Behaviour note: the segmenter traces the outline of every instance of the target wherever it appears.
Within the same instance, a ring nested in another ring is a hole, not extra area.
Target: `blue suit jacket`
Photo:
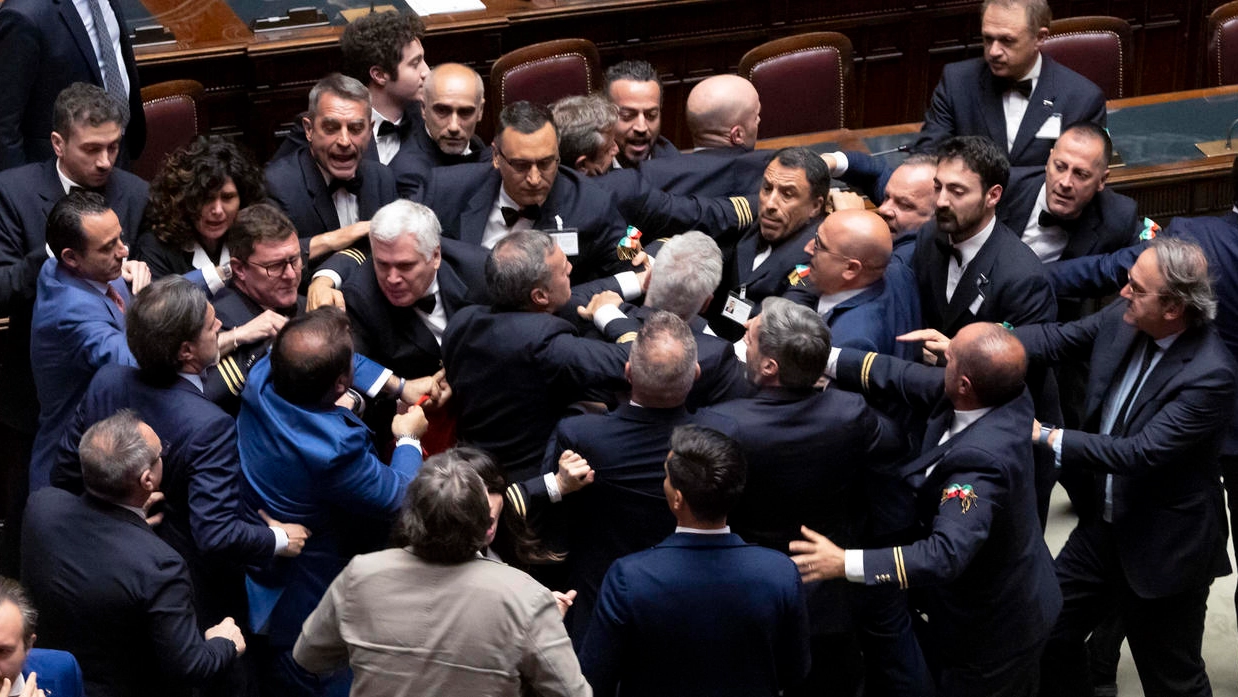
[[[912,605],[929,616],[929,627],[946,665],[1003,663],[1047,638],[1063,601],[1041,530],[1028,427],[1033,417],[1032,401],[1027,392],[996,408],[941,445],[937,443],[953,419],[953,407],[945,395],[943,370],[844,348],[836,365],[839,386],[888,399],[899,399],[929,418],[919,457],[886,472],[884,491],[876,490],[873,499],[876,514],[888,520],[900,519],[905,527],[900,546],[864,551],[865,584],[892,584],[912,589]],[[976,498],[967,507],[957,498],[943,498],[953,484],[972,486]]]
[[[947,64],[933,94],[920,135],[913,147],[917,152],[931,152],[953,135],[986,135],[1005,152],[1007,137],[1001,89],[983,57]],[[1008,156],[1011,166],[1043,166],[1056,139],[1034,137],[1052,114],[1060,114],[1062,129],[1076,122],[1086,120],[1104,126],[1106,122],[1106,106],[1103,92],[1095,84],[1042,53],[1042,70]]]
[[[579,254],[568,257],[573,266],[571,278],[574,285],[631,269],[630,263],[619,258],[616,247],[625,234],[626,226],[616,208],[613,196],[573,170],[561,166],[533,228],[548,231],[557,230],[561,219],[563,229],[575,228],[578,232]],[[423,203],[436,211],[442,226],[442,236],[481,245],[486,226],[502,184],[501,175],[490,162],[435,169]]]
[[[313,533],[298,558],[277,558],[265,569],[250,571],[251,620],[255,631],[269,634],[274,645],[290,649],[299,633],[301,624],[317,605],[328,585],[347,563],[347,540],[340,531],[348,518],[358,517],[390,522],[399,510],[406,488],[422,464],[420,449],[407,445],[396,448],[389,467],[380,460],[367,428],[352,412],[341,407],[313,408],[290,404],[276,393],[271,378],[269,357],[262,358],[250,371],[237,424],[241,468],[245,479],[244,496],[251,516],[261,507],[277,520],[305,525]],[[376,365],[356,355],[358,381],[372,382]]]
[[[28,653],[22,669],[22,676],[28,678],[31,673],[37,673],[36,678],[39,688],[49,695],[68,697],[84,697],[83,680],[80,667],[73,655],[67,652],[53,649],[32,648]]]
[[[775,152],[771,150],[747,150],[737,147],[724,148],[708,148],[678,157],[662,158],[650,160],[641,164],[640,173],[655,187],[672,194],[711,197],[745,196],[754,194],[760,189],[765,171]]]
[[[30,488],[32,492],[48,485],[53,456],[62,435],[96,371],[106,364],[137,365],[126,343],[124,315],[114,303],[86,282],[59,265],[55,259],[48,259],[40,273],[32,328],[31,355],[38,367],[34,377],[40,404],[39,427],[33,446],[30,469]],[[128,304],[130,297],[128,288],[120,278],[110,283]]]
[[[0,172],[0,314],[10,317],[8,336],[0,353],[0,393],[7,395],[0,403],[0,421],[22,431],[33,434],[37,426],[37,403],[30,363],[30,333],[38,273],[47,258],[45,250],[45,230],[48,213],[64,194],[54,157],[43,162],[30,164]],[[104,191],[105,198],[120,220],[123,240],[130,244],[137,235],[148,197],[148,185],[137,176],[114,168]]]
[[[885,201],[885,187],[894,170],[884,159],[857,151],[843,151],[849,163],[847,170],[836,178],[864,195],[875,205],[879,206]]]
[[[580,655],[582,670],[597,695],[661,695],[774,696],[799,683],[807,673],[809,661],[807,616],[798,572],[787,555],[743,542],[736,534],[711,535],[675,533],[653,548],[617,560],[606,574],[591,627]]]
[[[0,13],[0,84],[5,85],[6,97],[0,101],[0,170],[30,162],[39,162],[54,156],[50,140],[55,99],[62,90],[77,81],[103,87],[103,82],[96,53],[72,0],[17,0],[4,3]],[[130,86],[129,99],[130,121],[125,131],[124,144],[129,158],[137,158],[145,145],[146,127],[136,66],[121,3],[109,0],[119,24],[122,55]]]
[[[1067,430],[1062,437],[1061,467],[1079,467],[1098,474],[1096,496],[1100,498],[1106,474],[1113,473],[1113,531],[1122,567],[1133,590],[1141,597],[1157,598],[1206,588],[1213,578],[1231,571],[1226,552],[1226,520],[1217,456],[1235,405],[1236,369],[1232,358],[1211,325],[1187,330],[1178,337],[1147,376],[1121,433],[1098,435],[1105,401],[1121,380],[1139,332],[1122,318],[1128,302],[1121,298],[1100,312],[1075,322],[1022,327],[1015,329],[1031,360],[1052,363],[1067,359],[1091,359],[1082,431]]]
[[[203,627],[213,626],[227,616],[236,617],[243,612],[241,564],[268,562],[274,551],[275,536],[266,525],[251,524],[240,518],[241,478],[236,443],[236,424],[230,416],[208,400],[193,384],[178,376],[171,384],[160,384],[143,377],[137,368],[113,364],[102,367],[91,382],[56,451],[51,478],[53,484],[77,494],[83,493],[78,445],[86,428],[124,408],[133,409],[156,433],[164,444],[163,465],[164,521],[155,531],[186,559],[194,584],[199,620]]]
[[[914,361],[921,354],[916,344],[895,341],[895,337],[922,327],[919,297],[914,274],[901,262],[891,260],[883,277],[856,295],[838,304],[821,318],[830,330],[831,345],[876,352]],[[815,311],[818,305],[819,295],[801,285],[788,289],[785,297]]]

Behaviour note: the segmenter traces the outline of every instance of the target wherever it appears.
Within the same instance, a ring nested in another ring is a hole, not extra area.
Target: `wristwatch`
[[[1058,426],[1046,423],[1041,423],[1037,439],[1037,443],[1048,446],[1049,444],[1049,439],[1051,432],[1059,428]]]

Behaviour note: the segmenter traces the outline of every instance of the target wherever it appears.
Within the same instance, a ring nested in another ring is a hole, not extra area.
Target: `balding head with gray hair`
[[[671,408],[683,405],[699,374],[696,341],[687,323],[670,312],[656,311],[645,320],[631,347],[627,373],[632,386],[632,400],[648,408]]]
[[[403,199],[399,199],[382,207],[376,212],[371,220],[369,233],[371,241],[391,243],[407,235],[415,238],[418,252],[428,261],[433,257],[433,252],[440,247],[441,227],[439,221],[433,210],[422,204]]]
[[[1199,245],[1185,239],[1165,237],[1156,237],[1150,246],[1156,253],[1158,268],[1164,280],[1165,286],[1163,297],[1164,301],[1181,303],[1184,309],[1183,316],[1188,326],[1195,327],[1201,326],[1215,319],[1217,303],[1208,271],[1207,259]]]
[[[159,439],[151,430],[132,410],[122,409],[111,416],[94,424],[83,434],[78,448],[84,487],[89,493],[110,502],[126,505],[142,501],[148,493],[143,489],[142,478],[145,470],[153,470],[161,455]]]
[[[608,141],[608,136],[617,122],[619,111],[618,107],[600,94],[565,97],[552,105],[554,122],[560,138],[559,147],[560,160],[568,166],[576,167],[579,159],[593,160]]]
[[[667,311],[686,321],[698,314],[710,301],[722,278],[722,254],[716,242],[700,231],[690,231],[673,237],[665,243],[658,252],[655,265],[650,274],[645,305]]]
[[[757,337],[757,351],[761,359],[772,359],[777,365],[777,385],[795,388],[812,387],[824,372],[830,351],[830,331],[814,311],[783,298],[769,297],[762,302],[760,315],[754,321],[758,322]],[[758,376],[761,368],[750,363],[748,367],[750,376]]]

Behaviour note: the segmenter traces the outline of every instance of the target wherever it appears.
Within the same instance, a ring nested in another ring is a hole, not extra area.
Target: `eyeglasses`
[[[513,160],[509,159],[497,146],[495,150],[503,161],[516,172],[523,175],[527,175],[535,165],[542,174],[548,174],[556,168],[559,161],[559,156],[552,156],[534,161],[521,159]]]
[[[282,260],[261,264],[246,260],[246,264],[262,269],[269,278],[278,278],[284,275],[286,269],[290,268],[295,272],[301,269],[303,262],[302,258],[299,254]]]
[[[814,253],[824,253],[847,262],[848,262],[853,258],[832,251],[828,249],[817,234],[813,239],[813,245]]]

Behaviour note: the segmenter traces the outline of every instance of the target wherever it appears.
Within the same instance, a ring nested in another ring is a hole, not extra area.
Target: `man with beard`
[[[613,131],[618,150],[616,166],[632,168],[649,159],[675,157],[680,154],[673,144],[661,135],[661,122],[663,95],[663,86],[653,66],[646,61],[630,60],[621,62],[608,68],[605,75],[604,95],[619,109],[619,117]]]

